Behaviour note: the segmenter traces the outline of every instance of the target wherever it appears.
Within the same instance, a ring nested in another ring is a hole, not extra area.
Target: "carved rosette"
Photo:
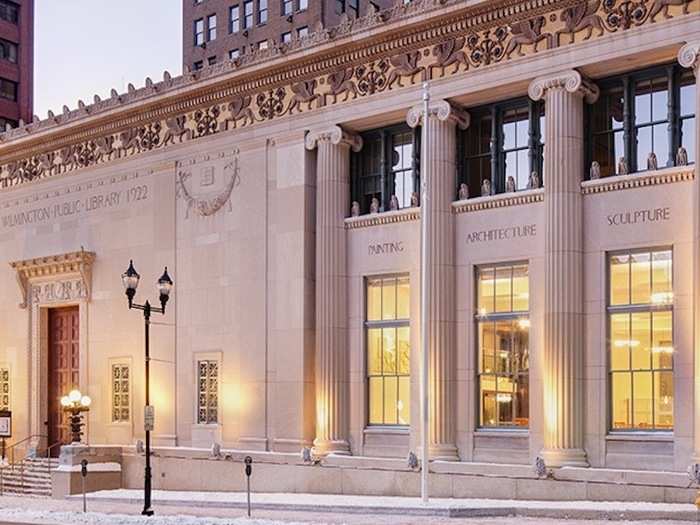
[[[686,44],[679,50],[678,57],[678,63],[685,68],[693,69],[696,77],[700,75],[700,42],[692,42]]]
[[[595,103],[599,96],[600,92],[599,88],[594,84],[586,79],[577,70],[567,70],[555,74],[537,78],[529,84],[528,93],[532,100],[538,101],[543,99],[549,89],[564,89],[570,93],[581,94],[589,104]]]
[[[345,145],[349,147],[355,152],[359,152],[363,144],[362,139],[360,136],[345,130],[339,126],[335,125],[329,128],[325,128],[316,130],[312,130],[308,132],[305,138],[305,145],[308,150],[314,150],[318,146],[320,142],[327,141],[331,144],[336,145]]]
[[[439,121],[446,122],[450,121],[455,123],[461,129],[465,129],[469,127],[470,121],[470,116],[468,112],[458,108],[445,100],[437,100],[429,102],[429,108],[430,116],[438,119]],[[424,104],[418,104],[411,108],[408,113],[406,119],[409,126],[414,128],[421,124],[424,113]]]

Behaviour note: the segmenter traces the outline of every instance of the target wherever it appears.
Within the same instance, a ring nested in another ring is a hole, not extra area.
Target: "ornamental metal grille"
[[[120,364],[116,364],[112,366],[112,422],[128,422],[130,419],[130,371],[128,365]]]
[[[10,377],[8,368],[0,368],[0,410],[10,410]]]
[[[217,361],[213,360],[201,360],[197,362],[198,388],[197,421],[200,424],[214,424],[218,423],[218,377],[219,365]]]

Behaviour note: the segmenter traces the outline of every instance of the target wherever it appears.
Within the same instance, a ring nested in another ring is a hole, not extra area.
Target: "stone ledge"
[[[347,218],[345,220],[345,229],[355,229],[395,223],[414,221],[420,219],[420,208],[415,207],[398,210]]]
[[[695,165],[665,168],[649,172],[644,172],[626,175],[621,175],[594,180],[583,181],[581,184],[581,191],[584,195],[650,186],[694,180],[695,174]]]
[[[484,210],[542,202],[544,199],[544,188],[537,188],[539,189],[525,190],[521,191],[474,198],[458,201],[452,203],[452,211],[456,214]]]

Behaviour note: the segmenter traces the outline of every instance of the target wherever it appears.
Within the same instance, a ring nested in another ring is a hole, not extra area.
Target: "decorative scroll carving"
[[[434,117],[441,121],[452,121],[461,129],[467,129],[470,123],[470,115],[465,111],[453,105],[445,100],[436,100],[430,102],[429,110],[431,117]],[[406,120],[409,126],[413,128],[417,127],[421,123],[424,116],[424,107],[422,103],[411,108],[408,113]]]
[[[339,126],[332,126],[329,128],[309,131],[305,138],[305,145],[308,150],[313,150],[318,146],[319,142],[328,141],[334,145],[348,145],[353,151],[358,152],[361,150],[363,143],[360,136],[345,130]]]
[[[189,214],[191,210],[203,217],[213,216],[228,203],[230,208],[230,200],[233,189],[240,184],[238,153],[236,152],[235,157],[224,166],[223,170],[228,179],[227,183],[220,193],[210,198],[202,198],[194,196],[191,191],[187,188],[186,182],[191,176],[190,171],[179,171],[177,177],[177,182],[178,196],[183,198],[187,204],[186,218],[189,218]]]
[[[588,103],[594,103],[597,99],[599,95],[599,88],[594,84],[587,80],[576,70],[568,70],[538,78],[531,82],[528,91],[530,98],[536,101],[543,99],[548,89],[564,89],[572,93],[579,93],[585,98]]]
[[[33,300],[43,302],[69,301],[80,298],[90,300],[91,293],[92,266],[95,259],[95,253],[85,251],[81,249],[81,251],[20,261],[11,262],[10,266],[17,272],[17,278],[22,296],[21,308],[27,308],[31,291]],[[78,277],[70,278],[71,274],[77,274]],[[33,282],[39,282],[36,286]]]
[[[0,135],[0,157],[7,159],[0,167],[0,189],[15,186],[159,148],[299,113],[314,111],[321,107],[398,89],[418,81],[419,77],[440,78],[451,75],[470,74],[473,70],[534,53],[545,47],[562,46],[643,25],[700,12],[700,0],[522,0],[496,1],[472,6],[460,0],[417,0],[405,5],[399,3],[383,12],[370,9],[365,17],[349,20],[334,29],[318,28],[309,38],[297,39],[284,48],[274,45],[267,50],[248,53],[235,61],[224,62],[174,78],[165,73],[161,82],[147,81],[145,87],[120,94],[115,91],[106,101],[96,97],[94,103],[31,123]],[[406,31],[396,31],[385,38],[368,37],[351,50],[341,46],[325,46],[315,57],[307,50],[311,46],[345,38],[354,33],[411,17],[416,19],[405,23]],[[69,135],[69,130],[57,129],[56,137],[46,132],[79,119],[88,120],[107,111],[114,113],[106,126],[95,120],[95,129]],[[239,74],[238,69],[267,59],[280,58],[283,54],[290,58],[274,69],[262,67]],[[220,84],[203,98],[195,83],[221,74]],[[441,18],[431,17],[431,25],[422,23],[422,18],[444,5],[464,4]],[[161,99],[141,111],[134,111],[133,104],[157,95]],[[5,145],[20,137],[24,141],[21,147],[12,149],[11,155],[3,155]],[[305,61],[295,61],[291,54],[298,50]],[[695,57],[692,46],[685,51],[688,56]],[[42,131],[42,137],[32,138],[34,131]]]
[[[678,60],[681,66],[694,70],[696,77],[700,74],[700,41],[687,43],[679,50],[678,56]]]

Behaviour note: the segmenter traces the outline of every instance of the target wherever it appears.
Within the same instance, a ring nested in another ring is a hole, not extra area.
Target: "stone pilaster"
[[[682,67],[693,69],[696,79],[696,94],[695,105],[696,109],[695,130],[695,177],[693,183],[693,261],[700,261],[700,163],[697,158],[700,147],[700,120],[699,116],[700,104],[700,41],[685,44],[678,53],[678,60]],[[700,463],[700,268],[696,262],[693,266],[693,351],[694,375],[693,434],[694,461]]]
[[[333,453],[346,454],[350,452],[348,440],[348,361],[346,240],[344,222],[350,202],[349,186],[350,178],[350,148],[358,152],[362,144],[360,137],[348,133],[336,126],[327,129],[309,132],[306,138],[306,147],[310,150],[317,148],[316,189],[316,258],[315,319],[315,370],[316,436],[314,442],[314,452],[319,455]]]
[[[431,262],[428,266],[429,284],[428,310],[429,314],[429,412],[430,416],[429,453],[432,460],[458,460],[456,441],[456,320],[454,224],[451,206],[456,190],[456,125],[466,129],[469,123],[468,114],[455,108],[443,100],[430,102],[430,117],[428,121],[428,142],[422,141],[421,167],[429,172],[427,192],[431,201],[429,227],[430,246],[428,246]],[[407,117],[408,124],[414,128],[423,122],[424,106],[419,104],[410,110]]]
[[[529,85],[529,95],[535,101],[545,99],[545,133],[544,178],[546,219],[545,258],[545,305],[544,376],[544,444],[543,457],[548,466],[557,467],[569,465],[586,466],[587,462],[583,444],[584,303],[583,296],[583,205],[580,185],[583,178],[584,149],[583,132],[583,100],[593,104],[599,95],[597,87],[583,79],[577,71],[569,70],[549,76],[536,79]]]

